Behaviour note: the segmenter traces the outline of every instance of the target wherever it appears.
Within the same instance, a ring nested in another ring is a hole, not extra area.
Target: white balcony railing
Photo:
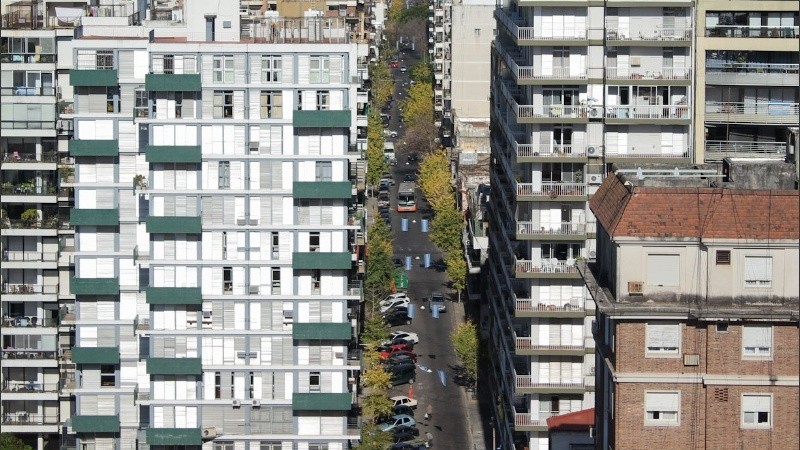
[[[584,388],[585,385],[583,380],[577,381],[566,380],[552,381],[542,381],[536,380],[530,375],[515,375],[515,386],[517,389],[532,388],[566,389]]]
[[[616,67],[612,68],[606,68],[606,78],[612,80],[689,80],[691,77],[691,68],[672,68],[668,67],[652,68],[645,70],[638,68],[623,68]]]
[[[690,148],[671,148],[658,146],[648,151],[638,150],[634,147],[623,149],[613,147],[605,149],[605,157],[622,158],[634,158],[638,159],[657,158],[685,158],[689,156],[690,152]]]
[[[516,260],[516,273],[577,273],[577,269],[573,260],[563,261],[556,260],[554,261],[549,261],[545,259],[540,261],[524,260]]]
[[[587,145],[583,143],[563,144],[551,143],[553,144],[518,144],[514,141],[517,157],[532,157],[543,156],[570,157],[568,156],[582,157],[586,155],[586,151]]]
[[[535,342],[535,338],[529,337],[515,337],[516,351],[522,351],[526,350],[531,351],[543,350],[554,351],[574,351],[583,350],[584,346],[582,340],[580,344],[539,344]]]
[[[57,261],[57,252],[18,251],[4,250],[2,254],[2,261],[15,262],[32,261],[39,262],[48,262]]]
[[[746,123],[797,124],[800,111],[799,103],[779,102],[718,102],[710,101],[706,103],[706,122]]]
[[[706,60],[706,82],[716,84],[778,85],[787,86],[797,86],[800,82],[800,65],[796,64],[741,63],[727,62],[715,60]]]
[[[569,196],[581,196],[586,195],[586,184],[582,183],[541,182],[543,183],[516,183],[517,196],[533,196],[546,197]]]
[[[573,222],[563,222],[559,224],[554,224],[542,225],[542,224],[529,221],[517,221],[517,234],[524,235],[542,235],[546,236],[553,235],[580,235],[586,233],[586,227],[585,223]]]
[[[652,29],[635,30],[624,29],[618,26],[613,26],[607,25],[606,30],[606,39],[614,41],[690,41],[692,37],[692,27],[688,25],[684,27],[676,27],[668,28],[656,27]]]
[[[581,298],[576,298],[561,302],[556,303],[546,302],[539,300],[516,298],[516,311],[521,312],[564,312],[585,311],[585,301]]]
[[[534,426],[547,427],[547,419],[551,417],[569,413],[575,411],[544,411],[525,413],[515,413],[515,426],[519,427],[530,426]]]
[[[607,108],[606,114],[606,118],[623,119],[689,119],[689,108],[685,105],[635,105],[633,106],[627,105],[625,106],[611,106]]]
[[[519,119],[532,118],[587,118],[591,109],[592,112],[597,111],[591,117],[602,117],[602,108],[596,107],[590,107],[583,105],[519,105],[517,109],[517,115]]]
[[[710,140],[705,142],[705,155],[706,159],[711,158],[721,159],[728,156],[733,157],[785,157],[787,150],[786,144],[781,142],[760,142]]]

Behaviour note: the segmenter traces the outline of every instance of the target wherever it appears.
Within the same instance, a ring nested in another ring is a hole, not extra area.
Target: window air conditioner
[[[262,405],[261,404],[260,400],[253,400],[252,405],[254,408],[258,408]]]
[[[602,183],[602,175],[598,174],[589,174],[588,177],[588,183],[591,185],[598,185]]]
[[[258,295],[260,291],[260,286],[257,285],[255,286],[250,285],[248,290],[249,294],[251,294]]]
[[[643,293],[643,282],[639,281],[629,281],[628,284],[628,293],[631,295],[642,295]]]
[[[235,408],[237,408],[241,406],[241,401],[238,399],[233,399],[232,402],[232,406]]]
[[[687,366],[699,366],[700,360],[700,355],[698,354],[688,354],[684,355],[684,365]]]
[[[216,428],[214,427],[207,427],[202,429],[202,437],[205,439],[212,439],[216,437],[217,437],[218,433]]]
[[[599,156],[599,152],[600,153],[598,148],[593,146],[591,146],[587,148],[587,155],[590,156]]]
[[[249,144],[249,148],[251,151],[254,150],[258,150],[259,148],[259,142],[257,141],[250,141]]]

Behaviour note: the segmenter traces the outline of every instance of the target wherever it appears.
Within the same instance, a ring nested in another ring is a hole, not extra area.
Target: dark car
[[[399,311],[393,311],[388,313],[383,316],[383,321],[390,326],[409,325],[412,323],[412,319],[408,315],[407,311],[397,310]]]
[[[390,381],[394,387],[395,386],[401,384],[408,383],[413,384],[415,381],[415,366],[411,365],[405,365],[401,367],[399,366],[388,369],[386,370],[390,372]]]
[[[404,181],[408,182],[412,182],[415,181],[415,177],[413,174],[409,173],[408,173],[404,175]]]
[[[388,309],[382,313],[383,316],[399,311],[404,312],[402,313],[408,314],[408,310],[406,306],[400,305],[395,305]]]
[[[407,156],[407,159],[409,162],[416,161],[419,159],[419,155],[417,152],[413,152]]]
[[[396,268],[402,268],[404,265],[403,261],[399,258],[393,258],[393,267]]]
[[[416,437],[420,435],[419,429],[415,427],[417,426],[411,426],[404,425],[396,427],[395,426],[394,432],[396,437],[399,434],[406,433],[410,434]]]
[[[389,204],[390,200],[388,193],[384,191],[379,194],[378,199],[379,204],[382,203],[386,204],[387,205]]]
[[[394,444],[389,448],[392,450],[417,450],[423,448],[425,448],[425,444],[414,444],[407,442],[400,442]]]
[[[393,413],[396,414],[405,414],[409,415],[413,417],[414,413],[413,409],[407,405],[398,405],[393,408]],[[414,436],[410,433],[406,433],[410,436],[412,437]],[[394,437],[397,439],[397,436]],[[407,439],[402,439],[405,440],[409,440]]]
[[[415,359],[408,355],[404,354],[396,354],[391,356],[385,360],[385,364],[391,365],[406,364],[415,364]]]

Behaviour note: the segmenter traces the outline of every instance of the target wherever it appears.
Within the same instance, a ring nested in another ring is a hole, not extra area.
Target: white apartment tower
[[[495,10],[498,31],[492,50],[492,178],[488,301],[492,347],[498,350],[493,362],[495,396],[498,400],[494,412],[498,444],[541,450],[548,448],[546,418],[594,406],[594,341],[592,335],[593,302],[587,296],[574,262],[595,256],[595,221],[586,203],[602,180],[607,167],[613,162],[664,163],[673,167],[688,164],[692,158],[693,2],[683,0],[659,2],[595,1],[554,2],[549,0],[514,1]]]
[[[76,367],[74,412],[64,431],[76,436],[78,448],[186,448],[255,450],[344,450],[360,434],[351,417],[360,367],[352,352],[360,290],[353,277],[357,266],[359,222],[348,214],[357,192],[351,177],[351,159],[358,159],[357,122],[361,76],[367,45],[352,38],[344,18],[329,18],[311,10],[298,19],[268,14],[262,21],[250,21],[248,33],[240,34],[238,1],[187,2],[169,16],[150,17],[132,28],[112,18],[84,27],[62,57],[69,60],[75,134],[68,151],[75,160],[75,204],[69,219],[75,228],[75,273],[69,284],[75,299],[75,345],[70,356]]]

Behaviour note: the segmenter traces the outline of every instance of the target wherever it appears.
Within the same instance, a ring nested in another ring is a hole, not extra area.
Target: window
[[[220,399],[221,397],[221,374],[220,372],[216,372],[214,373],[215,381],[215,399]]]
[[[233,442],[214,442],[213,450],[234,450],[235,446]]]
[[[174,62],[175,58],[174,55],[163,55],[162,59],[163,65],[163,73],[166,74],[173,74],[174,72]]]
[[[182,118],[183,112],[183,92],[176,92],[174,93],[175,99],[175,117],[178,118]]]
[[[311,272],[311,286],[313,294],[319,294],[321,291],[321,270],[317,269],[313,269]]]
[[[717,322],[716,325],[716,332],[720,333],[724,333],[728,332],[729,324],[726,322]]]
[[[249,372],[249,378],[248,399],[254,399],[254,391],[255,379],[254,372]]]
[[[679,286],[679,264],[680,256],[676,254],[647,254],[647,286],[659,286],[663,287],[668,286]]]
[[[116,370],[114,365],[101,365],[100,370],[101,386],[106,387],[112,387],[116,385]]]
[[[741,406],[742,422],[742,428],[771,428],[771,414],[772,396],[768,394],[742,394]]]
[[[716,265],[731,265],[731,250],[716,250]]]
[[[746,325],[742,325],[742,351],[743,357],[760,358],[769,358],[773,355],[771,351],[772,345],[772,327],[768,325]]]
[[[271,274],[272,272],[272,295],[279,295],[281,292],[281,273],[279,268],[273,268]]]
[[[259,450],[282,450],[282,442],[272,441],[261,441]]]
[[[279,244],[279,233],[277,232],[272,232],[271,235],[271,247],[272,259],[279,259],[280,257]]]
[[[233,118],[233,91],[215,91],[213,101],[213,116],[215,119],[224,118]]]
[[[680,392],[649,391],[645,393],[645,426],[677,426],[679,423],[680,399]]]
[[[282,69],[281,58],[280,56],[263,56],[261,62],[261,83],[277,83],[281,82]]]
[[[260,104],[260,119],[278,118],[282,118],[282,91],[261,91]]]
[[[233,56],[215,56],[213,59],[213,83],[230,84],[234,82],[234,60]]]
[[[744,277],[745,286],[750,287],[771,287],[772,271],[772,257],[752,256],[745,256]]]
[[[218,164],[218,189],[230,189],[230,161],[220,161]]]
[[[316,168],[315,181],[332,181],[332,161],[316,161]]]
[[[318,91],[316,95],[317,99],[316,106],[317,104],[317,110],[330,110],[330,91]]]
[[[481,32],[480,28],[475,28],[474,31],[474,35],[477,36],[475,37],[480,36],[480,30]]]
[[[328,450],[329,448],[328,444],[326,443],[309,443],[308,450]]]
[[[115,113],[119,112],[119,88],[115,87],[110,87],[106,89],[106,108],[108,113]]]
[[[319,251],[320,245],[320,232],[310,232],[309,239],[309,250],[310,252],[314,252]]]
[[[330,83],[330,61],[328,57],[320,56],[312,56],[310,60],[310,83]]]
[[[309,388],[310,392],[319,392],[320,390],[320,381],[321,377],[320,372],[312,372],[310,373],[309,384]]]
[[[232,293],[233,289],[232,272],[232,267],[223,267],[223,289],[224,293]]]
[[[114,68],[114,59],[112,50],[98,50],[96,53],[96,69],[101,70],[110,70]]]
[[[681,329],[681,324],[663,323],[646,323],[646,356],[676,356],[680,353]]]
[[[222,258],[223,260],[227,259],[228,238],[227,233],[228,232],[224,231],[222,233]]]
[[[96,449],[95,442],[93,438],[89,437],[90,438],[81,438],[80,450],[94,450]]]
[[[149,116],[148,105],[148,96],[147,92],[143,89],[136,89],[134,92],[135,99],[134,112],[136,118],[146,118]]]

